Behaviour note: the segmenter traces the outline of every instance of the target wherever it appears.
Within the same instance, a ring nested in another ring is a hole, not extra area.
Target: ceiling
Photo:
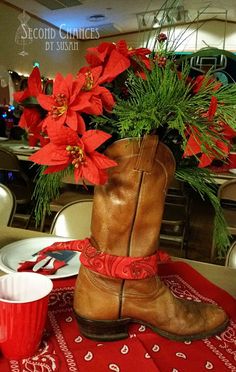
[[[141,28],[147,28],[152,26],[153,18],[157,10],[161,8],[164,0],[103,0],[8,0],[4,3],[9,3],[53,25],[63,29],[68,32],[73,33],[73,29],[96,28],[98,29],[100,36],[113,35],[130,32],[137,31]],[[169,0],[170,14],[174,22],[193,21],[201,11],[205,8],[204,12],[199,18],[210,18],[214,17],[218,19],[236,21],[236,4],[235,0],[216,0],[212,1],[196,0],[183,0],[177,1],[173,0]],[[171,7],[174,1],[175,7]]]

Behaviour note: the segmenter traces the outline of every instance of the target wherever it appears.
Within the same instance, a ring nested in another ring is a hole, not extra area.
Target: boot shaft
[[[166,192],[175,170],[175,162],[172,153],[166,146],[159,142],[157,136],[146,136],[142,139],[133,138],[118,141],[109,147],[106,154],[118,163],[118,166],[110,170],[108,183],[103,186],[95,187],[94,203],[91,228],[92,236],[91,238],[92,244],[100,250],[114,255],[123,256],[144,256],[153,254],[157,248]]]

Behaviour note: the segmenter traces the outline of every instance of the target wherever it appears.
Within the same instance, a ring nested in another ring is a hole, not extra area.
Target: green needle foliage
[[[35,200],[35,214],[36,226],[38,226],[40,222],[45,215],[46,214],[50,214],[50,202],[54,199],[58,198],[60,194],[60,190],[62,183],[62,178],[70,173],[70,168],[63,171],[49,174],[43,174],[46,168],[45,166],[41,166],[36,177],[37,181],[35,187],[33,195],[33,199]]]
[[[102,128],[110,126],[112,132],[117,134],[119,138],[130,137],[141,137],[146,134],[157,134],[162,142],[166,144],[172,151],[175,157],[177,166],[176,178],[183,181],[200,194],[202,198],[210,201],[215,211],[214,238],[219,258],[224,257],[230,242],[219,199],[217,197],[216,185],[208,169],[198,168],[199,158],[203,154],[216,159],[221,159],[226,157],[221,145],[228,143],[222,136],[222,122],[227,123],[231,128],[236,129],[236,84],[230,84],[226,86],[216,87],[216,81],[211,78],[211,71],[205,75],[201,86],[196,89],[196,80],[189,79],[190,69],[189,64],[177,65],[172,58],[167,60],[165,66],[160,67],[155,63],[151,71],[146,71],[146,78],[142,79],[131,72],[126,81],[128,96],[126,100],[117,98],[117,102],[110,117],[93,118],[95,123]],[[184,154],[190,133],[194,136],[200,146],[200,150],[185,157]],[[214,95],[217,105],[214,115],[210,116],[211,99]]]

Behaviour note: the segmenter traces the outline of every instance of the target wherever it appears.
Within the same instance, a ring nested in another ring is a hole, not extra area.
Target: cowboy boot
[[[166,192],[175,170],[175,162],[171,151],[164,145],[158,142],[157,136],[146,136],[142,139],[126,139],[118,141],[112,144],[107,151],[107,155],[119,164],[111,170],[108,183],[102,186],[96,187],[91,226],[91,247],[84,253],[81,268],[76,283],[74,298],[74,309],[81,332],[89,338],[97,340],[115,340],[127,337],[129,324],[135,322],[148,326],[155,332],[170,339],[181,341],[205,338],[225,330],[228,320],[224,311],[215,305],[177,299],[160,280],[156,274],[157,263],[154,258],[157,250]]]

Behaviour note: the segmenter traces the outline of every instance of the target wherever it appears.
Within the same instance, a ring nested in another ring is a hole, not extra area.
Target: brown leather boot
[[[169,182],[175,171],[175,162],[172,154],[168,148],[157,140],[157,136],[145,136],[143,140],[135,139],[126,139],[115,142],[107,151],[107,155],[116,161],[119,165],[111,170],[109,180],[106,185],[96,188],[95,193],[91,229],[92,233],[91,242],[98,252],[104,252],[110,255],[132,257],[148,257],[154,254],[157,250],[165,197]],[[135,280],[128,280],[101,275],[81,265],[80,271],[77,279],[74,298],[74,308],[81,331],[86,337],[98,340],[117,340],[128,336],[128,327],[131,322],[141,323],[149,327],[155,332],[170,339],[182,341],[205,338],[223,331],[228,321],[227,316],[223,310],[214,305],[176,299],[170,291],[156,276]],[[102,265],[98,259],[97,265]]]

